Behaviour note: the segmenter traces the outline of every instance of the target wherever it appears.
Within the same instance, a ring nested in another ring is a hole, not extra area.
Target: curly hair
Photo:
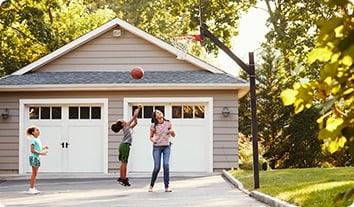
[[[111,130],[116,133],[118,133],[123,127],[123,122],[121,121],[119,121],[111,125]]]

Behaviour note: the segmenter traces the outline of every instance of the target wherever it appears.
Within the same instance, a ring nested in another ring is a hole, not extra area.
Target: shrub
[[[241,169],[248,170],[252,170],[253,168],[253,159],[252,142],[251,138],[246,136],[241,133],[239,135],[239,146],[238,144],[239,152],[239,168]],[[259,151],[259,161],[258,165],[259,169],[270,169],[269,165],[267,161],[262,155],[264,151],[264,149],[263,145],[259,142],[258,141]]]

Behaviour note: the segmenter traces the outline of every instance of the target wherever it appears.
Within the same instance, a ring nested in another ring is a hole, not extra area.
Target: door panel
[[[171,171],[176,172],[203,172],[207,171],[208,161],[209,161],[208,150],[208,132],[205,128],[205,121],[197,120],[172,120],[174,128],[176,132],[176,137],[171,139],[172,144],[171,149],[171,156],[170,165]]]
[[[102,153],[102,126],[82,125],[68,125],[68,137],[67,141],[68,145],[67,152],[68,152],[67,167],[64,171],[71,172],[102,172],[103,168],[102,161],[103,160]]]
[[[40,171],[43,172],[60,172],[62,168],[62,157],[63,149],[61,145],[63,136],[62,131],[63,133],[63,127],[61,126],[42,126],[40,127],[41,131],[41,138],[42,144],[43,146],[47,145],[49,149],[47,155],[41,157],[41,164]]]

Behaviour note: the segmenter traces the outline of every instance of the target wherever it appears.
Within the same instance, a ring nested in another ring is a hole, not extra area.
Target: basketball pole
[[[258,137],[257,130],[258,132],[256,109],[256,84],[255,79],[256,79],[254,59],[254,53],[249,51],[249,64],[245,63],[239,58],[227,47],[216,37],[209,31],[207,25],[201,22],[200,27],[200,34],[202,38],[207,37],[222,50],[244,70],[249,76],[250,81],[251,109],[251,124],[252,136],[253,158],[253,177],[254,189],[258,189],[260,187],[259,180],[259,169],[258,162],[259,164],[258,157]]]

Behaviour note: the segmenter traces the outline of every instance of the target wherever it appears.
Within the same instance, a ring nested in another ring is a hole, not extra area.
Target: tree
[[[293,116],[291,108],[283,106],[279,98],[280,92],[292,83],[288,82],[288,75],[283,69],[283,59],[278,57],[280,54],[275,51],[271,45],[264,44],[262,54],[262,63],[257,68],[257,115],[259,126],[259,130],[258,134],[264,148],[264,152],[263,156],[267,159],[272,168],[303,167],[313,167],[321,165],[325,157],[321,152],[320,141],[316,139],[318,131],[316,122],[314,124],[314,118],[318,114],[318,110],[310,110],[306,113]],[[250,136],[250,116],[249,95],[240,101],[239,117],[240,125],[240,132]],[[336,164],[341,165],[344,163],[337,163]],[[243,72],[242,76],[246,76]]]
[[[266,36],[267,42],[271,44],[281,53],[284,63],[285,70],[288,74],[292,74],[292,78],[300,78],[306,76],[316,77],[318,74],[318,67],[314,67],[310,69],[304,66],[304,60],[307,54],[314,46],[314,40],[318,33],[318,28],[315,26],[317,21],[321,19],[332,15],[332,8],[323,3],[323,0],[265,0],[267,7],[267,11],[270,17],[268,21],[271,30]]]
[[[49,1],[41,0],[23,0],[19,1],[7,0],[1,4],[0,11],[0,37],[1,41],[0,54],[0,76],[11,73],[28,64],[53,51],[84,34],[101,25],[107,21],[115,17],[115,13],[111,10],[105,8],[92,11],[79,0],[73,0],[69,1],[61,0],[53,0]]]
[[[199,34],[199,0],[181,0],[177,1],[163,0],[153,0],[149,1],[141,0],[101,0],[97,1],[91,0],[86,0],[84,1],[97,8],[102,8],[107,7],[112,9],[116,12],[118,17],[168,42],[172,42],[174,38],[179,35],[192,34]],[[239,1],[233,0],[201,0],[202,16],[203,22],[207,23],[210,30],[223,41],[226,45],[231,46],[231,38],[237,34],[237,28],[239,17],[241,12],[246,10],[256,3],[256,0],[243,0]],[[207,39],[202,47],[217,55],[218,48]],[[200,55],[201,47],[198,47],[198,50],[192,50],[195,54]]]
[[[315,39],[320,35],[319,28],[316,23],[323,19],[332,19],[337,11],[335,7],[330,4],[326,4],[321,0],[308,1],[302,0],[293,0],[289,1],[281,0],[269,1],[271,0],[265,0],[267,7],[266,11],[268,12],[270,17],[267,23],[271,26],[271,30],[266,36],[267,40],[267,44],[271,45],[280,55],[279,61],[283,63],[276,66],[280,74],[286,74],[279,85],[282,89],[291,87],[295,82],[302,83],[312,79],[316,79],[320,74],[320,69],[323,63],[316,61],[311,64],[311,68],[306,62],[307,55],[315,46]],[[301,120],[300,116],[306,115],[297,114],[294,116],[289,116],[281,122],[279,127],[297,127],[293,119]],[[325,159],[329,160],[334,164],[342,165],[351,161],[346,155],[347,149],[341,152],[347,160],[337,162],[332,158],[338,154],[331,156],[326,156]],[[283,143],[287,143],[286,140],[292,137],[284,134],[278,133]],[[326,111],[325,104],[318,105],[316,109],[312,109],[309,111],[321,111],[322,107]],[[259,128],[263,133],[269,129],[261,125]],[[260,100],[259,107],[263,107],[264,103]],[[260,118],[260,122],[269,120]],[[271,146],[277,146],[277,148],[284,145],[273,145]],[[265,112],[272,114],[272,110]],[[240,114],[242,114],[242,108],[240,108]],[[311,127],[309,128],[315,129],[318,127]],[[277,115],[283,114],[280,111]],[[324,134],[323,130],[319,135]],[[349,133],[354,134],[351,130]],[[259,116],[263,116],[260,112]],[[278,128],[274,128],[276,132]],[[319,143],[323,143],[322,139]],[[283,109],[285,111],[290,109]],[[241,123],[240,128],[243,127]],[[291,122],[293,125],[289,125]],[[314,124],[310,123],[311,126]],[[271,144],[274,142],[265,145]]]
[[[316,46],[308,55],[308,64],[311,65],[319,61],[322,65],[319,78],[304,83],[298,82],[294,84],[293,88],[284,90],[281,95],[283,101],[285,105],[293,105],[295,109],[295,113],[300,113],[306,108],[310,108],[314,106],[319,106],[322,108],[321,115],[317,120],[320,130],[318,138],[324,141],[323,148],[333,153],[347,146],[354,157],[354,63],[354,14],[353,16],[354,5],[349,1],[344,0],[342,1],[329,1],[328,5],[336,10],[331,17],[318,22],[318,27],[320,28],[320,32],[316,41]]]
[[[45,55],[85,33],[97,27],[115,16],[127,21],[143,30],[168,42],[172,43],[175,36],[193,33],[199,33],[199,0],[183,0],[179,1],[157,0],[148,1],[140,0],[57,0],[50,1],[46,0],[22,0],[18,1],[8,0],[1,5],[0,18],[1,41],[2,47],[0,61],[0,75],[8,74]],[[203,16],[203,21],[210,25],[210,30],[219,37],[229,46],[231,42],[231,38],[237,34],[237,25],[240,13],[248,8],[256,2],[255,0],[249,1],[244,0],[240,1],[221,0],[202,0]],[[215,45],[211,43],[207,40],[203,47],[206,47],[208,52],[213,52],[215,55],[218,51]],[[194,43],[190,47],[192,52],[196,55],[202,56],[201,46]]]

